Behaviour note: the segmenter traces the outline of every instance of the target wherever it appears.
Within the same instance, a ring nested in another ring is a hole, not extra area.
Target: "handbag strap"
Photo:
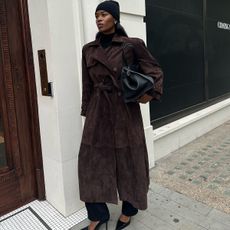
[[[123,67],[124,65],[129,67],[133,65],[134,63],[135,65],[136,59],[136,53],[134,47],[131,43],[124,43],[122,47],[122,53]],[[135,60],[133,64],[129,65],[125,57],[125,49],[128,47],[132,47],[133,52],[134,54],[134,59],[135,57],[134,61]]]

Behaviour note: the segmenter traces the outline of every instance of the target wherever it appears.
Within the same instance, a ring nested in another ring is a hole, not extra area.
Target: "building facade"
[[[79,199],[77,168],[78,153],[84,121],[80,115],[81,97],[81,49],[84,44],[94,39],[97,31],[94,15],[96,6],[102,1],[96,0],[0,0],[0,35],[1,39],[0,44],[1,51],[0,60],[0,190],[0,214],[5,213],[34,199],[46,199],[66,217],[80,209],[85,205]],[[172,122],[168,121],[153,130],[151,120],[157,119],[173,113],[185,105],[178,101],[178,107],[167,108],[168,98],[162,105],[151,103],[151,117],[150,114],[150,105],[141,105],[150,164],[151,169],[154,165],[154,161],[162,157],[227,120],[230,113],[230,100],[226,98],[220,102],[216,102],[211,106],[200,109],[182,118],[176,119]],[[165,15],[161,16],[160,10],[166,12],[169,7],[157,5],[159,1],[131,0],[119,0],[121,8],[121,22],[130,36],[140,37],[145,40],[154,56],[156,55],[166,72],[166,96],[172,91],[167,84],[174,79],[178,80],[180,71],[172,69],[174,65],[171,61],[172,52],[163,57],[164,50],[157,50],[163,43],[170,51],[170,40],[166,40],[170,31],[175,34],[185,25],[181,25],[175,30]],[[203,75],[204,70],[199,60],[203,60],[202,39],[198,36],[202,33],[198,27],[197,40],[192,41],[190,49],[194,52],[188,59],[196,55],[198,59],[192,64],[200,66],[192,74],[191,84],[194,84],[194,97],[186,99],[185,108],[190,107],[190,101],[197,103],[204,92],[199,91],[204,83]],[[164,18],[164,28],[170,26],[170,30],[160,37],[156,35],[163,31],[158,26]],[[227,27],[229,20],[217,20],[223,24],[219,24],[220,27]],[[189,7],[193,7],[193,3],[190,1]],[[174,70],[173,75],[169,70]],[[184,72],[183,76],[190,73]]]

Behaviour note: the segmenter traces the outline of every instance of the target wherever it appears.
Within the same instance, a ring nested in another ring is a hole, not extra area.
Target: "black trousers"
[[[109,219],[110,217],[109,209],[108,208],[106,204],[107,203],[91,203],[85,202],[85,204],[87,211],[88,215],[88,219],[92,221],[104,221]],[[132,206],[132,204],[126,201],[123,201],[122,204],[122,214],[126,215],[127,216],[133,216],[137,214],[139,210]]]

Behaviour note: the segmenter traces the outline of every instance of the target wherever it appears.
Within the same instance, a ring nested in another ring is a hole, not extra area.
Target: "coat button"
[[[117,68],[115,66],[113,69],[114,72],[117,72]]]
[[[121,92],[118,92],[118,96],[121,96]]]

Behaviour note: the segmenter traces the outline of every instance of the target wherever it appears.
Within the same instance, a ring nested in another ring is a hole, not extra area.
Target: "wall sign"
[[[225,23],[218,21],[217,23],[217,27],[221,29],[230,30],[230,24],[226,23]]]

